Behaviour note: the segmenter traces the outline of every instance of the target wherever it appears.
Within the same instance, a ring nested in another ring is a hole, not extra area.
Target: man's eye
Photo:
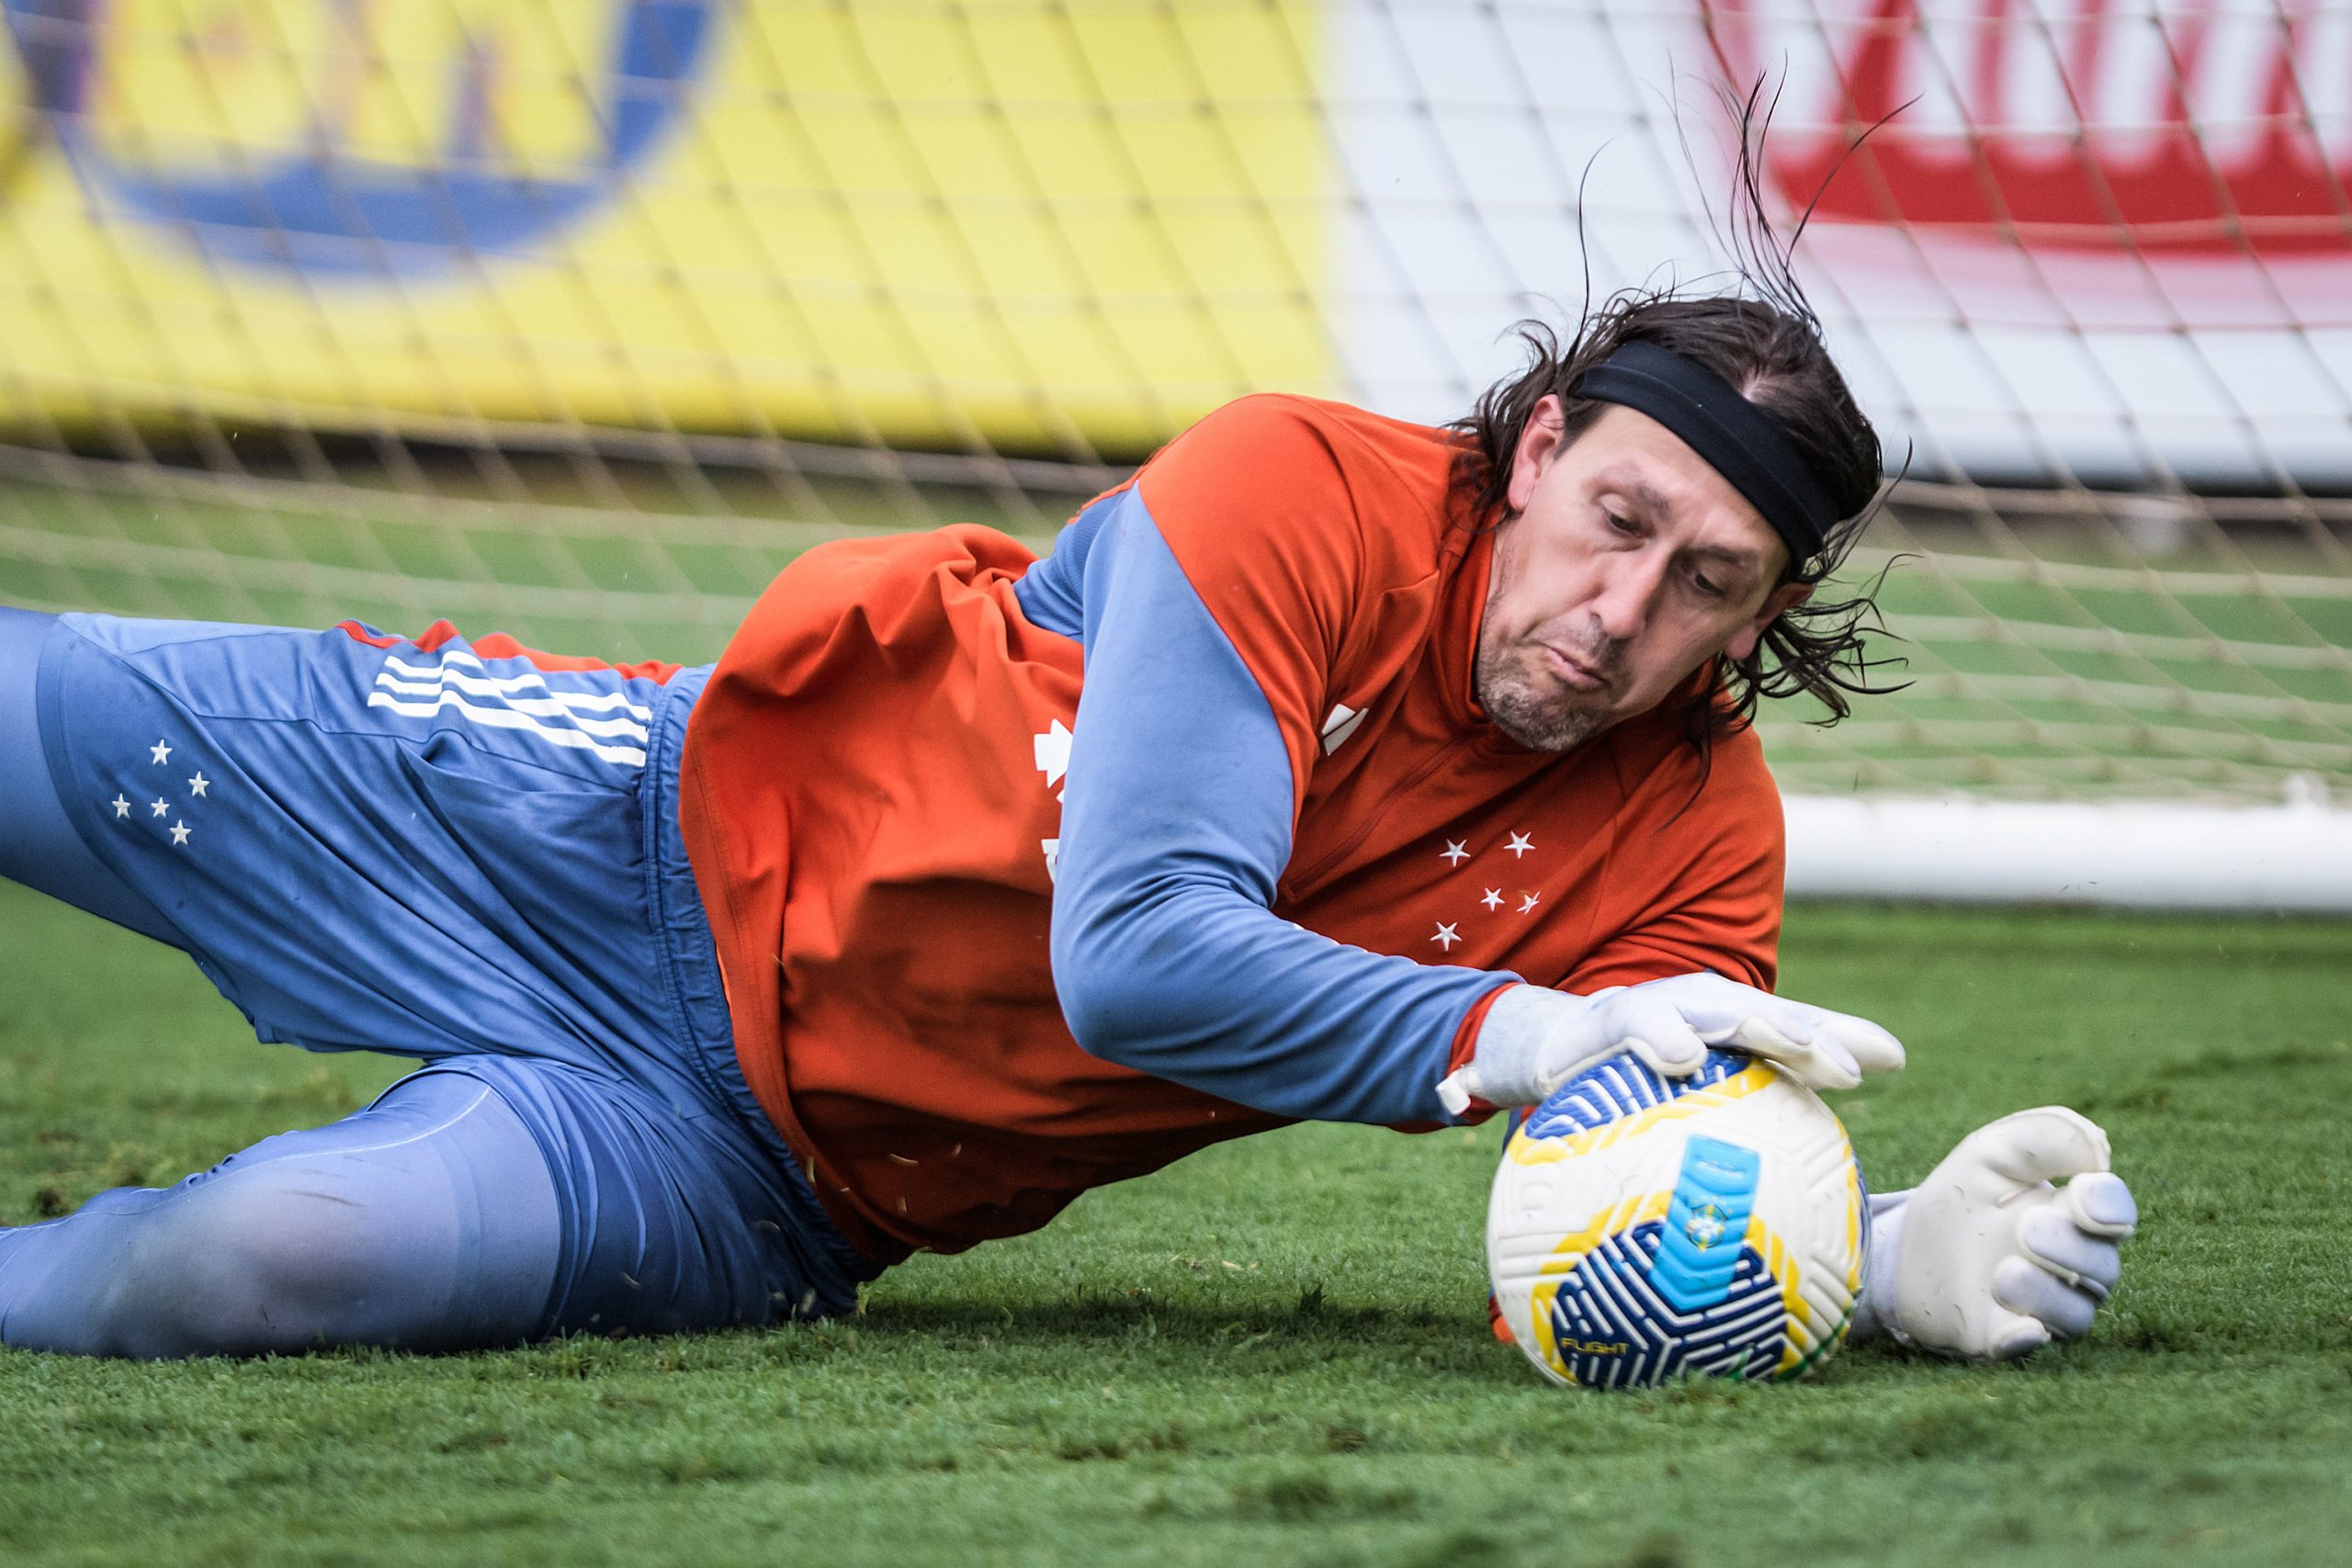
[[[1696,590],[1705,596],[1719,598],[1724,594],[1724,588],[1713,581],[1702,573],[1693,573],[1691,581]]]
[[[1616,513],[1604,512],[1605,521],[1613,531],[1629,535],[1638,532],[1637,527],[1630,519]]]

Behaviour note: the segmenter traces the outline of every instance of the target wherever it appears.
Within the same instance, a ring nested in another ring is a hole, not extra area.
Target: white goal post
[[[2225,807],[2154,803],[2008,801],[1963,796],[1792,796],[1784,798],[1789,835],[1788,892],[1795,897],[1899,897],[1948,902],[2074,905],[2150,909],[2255,910],[2324,914],[2352,912],[2352,814],[2313,799],[2271,807]]]

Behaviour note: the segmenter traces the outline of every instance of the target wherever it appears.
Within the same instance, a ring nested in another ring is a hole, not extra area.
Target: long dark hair
[[[1456,504],[1471,518],[1502,519],[1518,444],[1537,404],[1548,394],[1562,400],[1566,438],[1573,442],[1610,404],[1571,395],[1577,378],[1631,341],[1651,341],[1701,365],[1728,383],[1787,434],[1834,498],[1840,517],[1811,557],[1790,560],[1778,583],[1819,583],[1836,572],[1875,513],[1883,478],[1879,437],[1827,354],[1820,325],[1792,272],[1789,254],[1803,228],[1802,218],[1784,245],[1770,223],[1758,171],[1770,104],[1759,107],[1760,85],[1743,102],[1733,99],[1740,138],[1731,217],[1717,222],[1737,265],[1734,292],[1698,295],[1671,285],[1623,289],[1587,311],[1566,342],[1543,321],[1522,321],[1513,329],[1528,353],[1525,369],[1489,387],[1452,429],[1463,441],[1453,469]],[[1760,699],[1806,694],[1821,705],[1825,727],[1849,716],[1852,696],[1900,689],[1871,682],[1871,670],[1896,660],[1874,659],[1864,637],[1883,631],[1875,608],[1875,581],[1849,598],[1811,598],[1770,622],[1748,658],[1718,657],[1717,681],[1692,710],[1691,738],[1703,752],[1713,737],[1750,723]]]

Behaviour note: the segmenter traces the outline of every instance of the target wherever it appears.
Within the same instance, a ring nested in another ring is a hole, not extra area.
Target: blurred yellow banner
[[[793,4],[779,0],[3,0],[8,44],[0,53],[0,423],[218,421],[473,436],[522,423],[670,428],[1075,455],[1136,452],[1241,391],[1330,387],[1334,359],[1322,325],[1333,181],[1318,103],[1321,16],[1312,0],[1188,0],[1188,4]]]

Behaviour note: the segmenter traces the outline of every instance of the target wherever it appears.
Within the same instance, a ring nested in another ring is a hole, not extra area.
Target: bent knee
[[[413,1299],[437,1270],[432,1258],[395,1256],[364,1206],[300,1179],[300,1172],[271,1172],[268,1177],[188,1190],[180,1201],[152,1209],[125,1244],[96,1308],[103,1336],[117,1354],[150,1358],[289,1352],[352,1341],[394,1290]]]
[[[438,1350],[517,1344],[545,1331],[563,1247],[560,1201],[536,1138],[493,1091],[459,1075],[441,1073],[405,1079],[368,1110],[329,1126],[277,1135],[172,1189],[104,1194],[76,1214],[24,1235],[0,1308],[0,1332],[9,1343],[76,1353],[150,1358],[288,1352],[345,1343]]]

